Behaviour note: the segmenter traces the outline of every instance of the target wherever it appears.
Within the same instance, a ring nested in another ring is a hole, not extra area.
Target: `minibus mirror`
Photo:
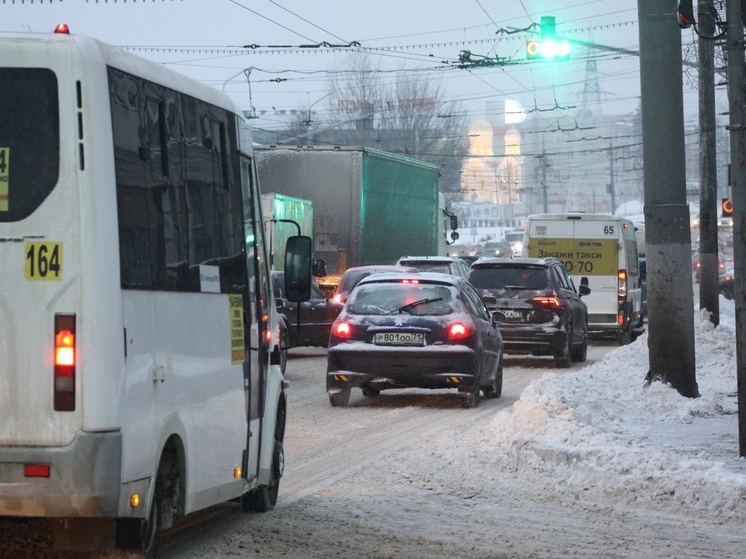
[[[309,300],[311,296],[312,248],[312,239],[307,236],[292,236],[287,239],[285,257],[284,275],[286,299],[291,302],[304,302]]]

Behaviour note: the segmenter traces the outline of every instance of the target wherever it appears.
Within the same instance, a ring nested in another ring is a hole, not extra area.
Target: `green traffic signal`
[[[570,54],[570,45],[568,41],[550,37],[541,39],[533,39],[526,42],[526,59],[565,60],[569,58]]]
[[[568,59],[570,54],[570,44],[567,40],[561,39],[556,36],[556,24],[555,17],[551,16],[542,16],[540,25],[541,35],[539,39],[532,39],[527,41],[526,46],[526,59],[563,60]]]

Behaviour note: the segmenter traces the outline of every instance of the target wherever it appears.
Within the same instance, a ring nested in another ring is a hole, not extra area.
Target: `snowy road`
[[[331,408],[324,391],[325,349],[292,350],[288,364],[289,394],[289,422],[286,439],[287,466],[277,507],[269,513],[245,515],[237,504],[225,504],[191,516],[163,535],[161,559],[226,559],[238,557],[287,558],[388,558],[429,559],[437,557],[500,558],[549,558],[566,557],[596,559],[741,558],[745,544],[741,524],[694,518],[673,508],[655,511],[622,503],[614,495],[600,496],[591,488],[572,491],[551,476],[518,467],[489,444],[494,434],[492,421],[500,411],[508,411],[530,381],[553,369],[551,359],[506,358],[503,398],[482,401],[478,409],[462,409],[456,392],[392,391],[368,400],[355,390],[348,408]],[[10,558],[50,557],[38,523],[10,524],[3,520],[0,556]],[[601,358],[614,344],[589,346],[588,365]],[[15,547],[3,549],[11,533],[17,536]],[[575,364],[567,371],[579,371],[585,364]]]

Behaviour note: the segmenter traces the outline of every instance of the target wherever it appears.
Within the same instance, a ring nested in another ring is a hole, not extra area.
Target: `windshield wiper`
[[[393,314],[397,312],[400,313],[409,309],[420,305],[429,303],[443,300],[442,296],[437,298],[429,298],[423,299],[407,304],[392,311],[388,314]]]

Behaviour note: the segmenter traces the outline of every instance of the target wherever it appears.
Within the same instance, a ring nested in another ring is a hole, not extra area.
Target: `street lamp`
[[[308,127],[307,140],[307,145],[312,147],[313,143],[313,122],[311,112],[312,107],[327,98],[331,96],[334,92],[330,92],[313,103],[308,105],[308,116],[304,123]],[[308,98],[309,92],[307,92],[307,100]]]

